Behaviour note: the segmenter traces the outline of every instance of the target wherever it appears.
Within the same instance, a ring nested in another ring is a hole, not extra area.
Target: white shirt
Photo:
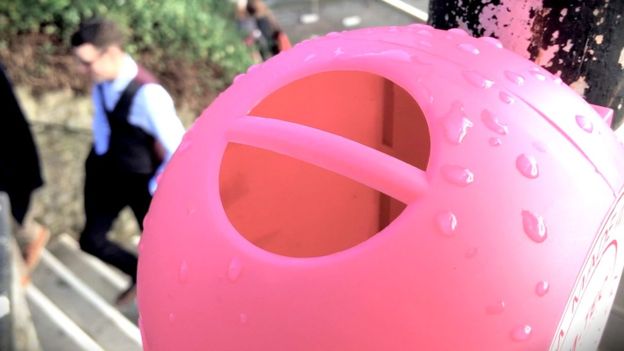
[[[153,194],[156,189],[158,176],[161,174],[169,160],[180,143],[185,130],[176,112],[172,98],[161,85],[154,83],[149,83],[142,86],[135,95],[129,110],[128,121],[131,125],[138,127],[154,137],[165,149],[164,160],[149,184],[149,191]],[[101,83],[105,106],[109,111],[113,109],[125,88],[138,73],[138,67],[136,63],[129,55],[125,55],[118,77],[114,80]],[[105,154],[108,150],[111,131],[105,112],[102,108],[101,94],[95,85],[92,90],[92,100],[94,104],[93,133],[94,152],[99,155]]]

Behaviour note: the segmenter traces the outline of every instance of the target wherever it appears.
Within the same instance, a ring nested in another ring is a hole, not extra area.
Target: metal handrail
[[[0,350],[15,350],[14,330],[12,314],[12,274],[11,226],[10,206],[9,199],[6,193],[0,191]]]

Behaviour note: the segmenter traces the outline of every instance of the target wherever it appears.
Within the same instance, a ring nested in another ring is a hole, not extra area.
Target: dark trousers
[[[130,206],[142,231],[143,227],[143,220],[149,208],[151,197],[147,186],[152,175],[115,171],[108,165],[105,159],[92,153],[87,160],[84,194],[86,221],[85,227],[80,236],[80,245],[83,250],[116,267],[128,275],[136,282],[137,262],[137,257],[108,239],[107,235],[113,223],[123,208]]]

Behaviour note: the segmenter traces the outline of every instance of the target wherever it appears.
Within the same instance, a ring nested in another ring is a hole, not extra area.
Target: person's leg
[[[124,191],[121,187],[119,178],[113,175],[103,173],[107,171],[100,168],[87,168],[84,192],[84,200],[86,223],[79,240],[81,248],[85,251],[114,266],[130,276],[135,281],[136,277],[137,257],[108,239],[107,235],[119,213],[127,204]]]
[[[132,281],[136,280],[136,273],[137,259],[135,255],[127,251],[117,244],[108,239],[107,235],[114,221],[123,207],[111,205],[110,209],[99,211],[87,212],[86,217],[86,223],[79,240],[81,249],[86,252],[117,268],[131,277]]]
[[[126,190],[129,197],[128,198],[129,205],[133,212],[140,228],[141,232],[143,231],[143,222],[146,214],[149,208],[152,197],[148,190],[149,181],[151,177],[146,175],[130,175],[128,178],[128,187]],[[133,300],[136,295],[136,274],[132,283],[126,290],[119,295],[116,301],[117,305],[123,305]]]
[[[141,175],[136,175],[133,180],[132,190],[128,192],[130,193],[129,204],[134,214],[142,233],[143,230],[143,222],[151,204],[152,196],[149,192],[148,187],[151,176]]]
[[[32,271],[39,261],[42,252],[49,239],[50,235],[49,230],[34,220],[31,212],[29,211],[31,199],[31,190],[10,189],[6,189],[9,196],[12,214],[14,221],[14,235],[19,248],[23,257],[28,274]],[[29,279],[25,278],[24,283]]]

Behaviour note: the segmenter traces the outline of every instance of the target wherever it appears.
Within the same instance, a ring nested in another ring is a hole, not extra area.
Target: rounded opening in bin
[[[220,169],[220,195],[226,214],[236,230],[253,244],[267,251],[290,257],[315,257],[335,253],[362,243],[390,224],[406,208],[404,203],[354,180],[303,161],[266,150],[230,142],[226,149]],[[250,111],[249,115],[291,122],[341,136],[389,155],[422,170],[426,170],[430,152],[430,136],[426,120],[420,107],[408,92],[388,79],[372,73],[348,71],[333,71],[312,75],[293,82],[272,93],[260,102]]]

